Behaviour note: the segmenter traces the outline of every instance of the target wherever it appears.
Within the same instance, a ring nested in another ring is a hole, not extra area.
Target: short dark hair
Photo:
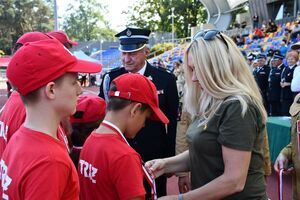
[[[133,101],[116,97],[109,97],[109,99],[107,105],[107,111],[117,111],[122,109],[134,102],[136,101]],[[117,91],[117,87],[113,81],[110,86],[110,91]],[[147,104],[141,103],[142,104],[141,111],[144,111],[150,107]]]
[[[39,97],[39,94],[40,88],[39,88],[23,96],[22,94],[21,97],[21,98],[24,104],[27,105],[30,103],[34,103],[38,101]],[[62,81],[65,74],[63,75],[58,78],[52,81],[55,82],[55,84],[60,85]],[[42,85],[41,89],[43,87]],[[17,91],[17,88],[16,89]]]

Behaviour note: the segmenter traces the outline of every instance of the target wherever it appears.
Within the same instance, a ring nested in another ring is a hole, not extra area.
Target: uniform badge
[[[131,33],[130,29],[127,29],[126,35],[129,37],[132,35],[132,31]]]
[[[164,94],[164,90],[163,89],[161,90],[157,90],[157,94],[159,95],[160,94]]]
[[[152,76],[148,76],[147,78],[152,81],[153,80]]]

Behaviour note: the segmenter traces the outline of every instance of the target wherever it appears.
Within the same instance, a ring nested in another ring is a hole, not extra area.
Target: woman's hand
[[[189,174],[188,174],[185,176],[178,177],[178,184],[179,192],[181,193],[185,193],[191,190],[191,184]]]
[[[153,160],[147,161],[145,164],[145,166],[154,176],[156,178],[160,176],[165,173],[165,167],[166,163],[164,159],[155,159]]]

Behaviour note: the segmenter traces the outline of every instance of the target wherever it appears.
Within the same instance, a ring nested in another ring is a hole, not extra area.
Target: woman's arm
[[[242,191],[245,185],[246,180],[248,172],[249,164],[250,164],[251,152],[247,151],[243,151],[232,149],[222,146],[222,152],[224,164],[224,173],[220,176],[202,187],[192,191],[184,195],[184,199],[187,200],[200,199],[198,198],[209,200],[217,199],[221,199],[234,193]]]
[[[176,156],[175,156],[163,159],[157,159],[146,162],[145,166],[153,173],[156,178],[162,175],[163,174],[167,173],[184,172],[189,171],[189,163],[188,165],[189,159],[189,152],[188,150]]]
[[[245,185],[246,180],[251,156],[251,152],[247,151],[243,151],[231,149],[224,146],[222,146],[222,150],[224,165],[225,167],[224,172],[222,175],[203,186],[197,189],[191,191],[187,193],[183,194],[183,200],[197,200],[201,199],[210,200],[218,200],[228,196],[234,193],[242,191]],[[167,197],[160,198],[160,200],[166,199],[177,199],[177,196],[171,196]]]

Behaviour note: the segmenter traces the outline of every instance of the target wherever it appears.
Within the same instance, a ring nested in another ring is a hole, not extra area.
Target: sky
[[[133,5],[136,0],[98,0],[98,2],[102,3],[107,6],[108,13],[105,17],[110,23],[113,29],[117,31],[121,31],[125,28],[126,24],[126,15],[122,14],[121,14],[123,10],[128,10],[129,5]],[[69,3],[74,3],[74,0],[57,0],[58,14],[59,19],[61,19],[64,15],[66,9]],[[58,23],[62,24],[62,21]]]

